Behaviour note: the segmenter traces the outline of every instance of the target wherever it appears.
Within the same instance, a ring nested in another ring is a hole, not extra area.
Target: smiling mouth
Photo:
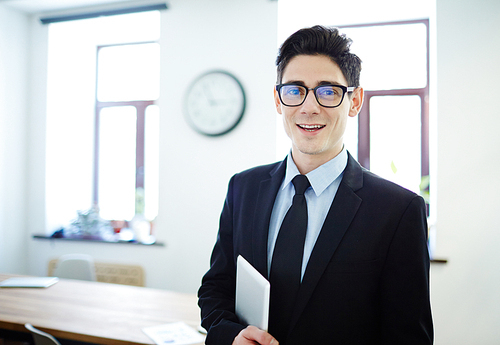
[[[301,126],[299,123],[298,127],[304,130],[309,132],[313,132],[321,129],[325,127],[325,125],[306,125],[302,124]]]

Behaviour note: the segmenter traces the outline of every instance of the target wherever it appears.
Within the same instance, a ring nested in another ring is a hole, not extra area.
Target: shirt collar
[[[347,164],[348,157],[346,149],[344,147],[341,152],[334,158],[310,172],[306,175],[317,197],[335,180],[342,174]],[[293,178],[300,173],[293,160],[290,152],[287,158],[286,174],[283,182],[282,189],[286,188]]]

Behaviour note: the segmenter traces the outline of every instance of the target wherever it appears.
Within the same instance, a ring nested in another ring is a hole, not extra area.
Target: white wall
[[[162,30],[162,55],[163,65],[160,108],[163,112],[161,120],[160,209],[157,227],[165,230],[163,237],[169,246],[164,263],[166,267],[168,286],[179,288],[189,285],[191,291],[196,290],[202,273],[208,269],[210,252],[216,237],[218,222],[230,176],[237,172],[255,165],[272,162],[275,158],[275,113],[272,94],[275,72],[277,5],[269,0],[253,0],[237,1],[229,0],[189,2],[180,0],[172,4],[172,10],[165,13]],[[247,101],[246,113],[238,127],[227,135],[216,138],[206,137],[194,132],[183,119],[183,98],[187,87],[200,74],[212,69],[225,69],[238,77],[246,91]],[[175,281],[184,276],[185,283]]]
[[[18,255],[25,251],[27,240],[25,232],[26,182],[27,139],[26,131],[27,109],[26,98],[28,86],[27,73],[28,59],[27,55],[28,47],[28,20],[24,15],[0,7],[0,271],[9,272],[14,272],[23,270],[25,266],[25,255]]]
[[[436,344],[464,345],[475,344],[500,344],[500,249],[500,200],[498,196],[500,189],[500,138],[498,131],[500,124],[500,110],[496,101],[500,94],[498,79],[500,75],[500,2],[493,0],[471,1],[437,0],[438,106],[438,202],[436,255],[449,258],[447,265],[432,266],[431,286],[432,302],[436,331]]]
[[[102,244],[55,242],[29,239],[29,262],[25,271],[30,274],[46,275],[48,261],[65,253],[79,252],[93,255],[96,261],[143,265],[146,273],[146,284],[150,287],[196,292],[202,276],[209,266],[209,259],[218,228],[218,219],[222,208],[228,181],[233,174],[250,167],[275,161],[275,143],[276,113],[274,109],[272,91],[275,75],[277,3],[267,0],[219,0],[215,1],[175,0],[168,2],[169,9],[162,12],[161,54],[160,141],[160,196],[159,215],[155,224],[155,234],[158,241],[165,243],[164,247],[154,246],[150,247],[119,244]],[[187,87],[199,75],[211,69],[224,69],[238,77],[246,90],[247,106],[244,117],[236,129],[224,136],[215,138],[202,136],[189,127],[184,119],[183,100]],[[33,141],[29,151],[34,161],[30,159],[29,224],[26,228],[26,236],[44,232],[44,170],[43,151],[45,139],[44,109],[46,48],[47,28],[40,24],[37,17],[32,17],[33,62],[32,97],[40,106],[31,108],[30,119],[34,125],[27,129]]]
[[[161,197],[157,236],[167,247],[150,247],[100,244],[58,243],[30,240],[31,233],[43,232],[43,132],[43,90],[44,28],[20,15],[0,7],[0,271],[36,274],[45,274],[48,259],[67,252],[87,252],[100,260],[141,264],[146,268],[147,286],[194,292],[204,271],[208,268],[208,259],[214,240],[228,178],[232,173],[247,167],[273,160],[275,115],[269,98],[274,77],[273,61],[276,50],[276,3],[265,0],[214,1],[170,0],[170,9],[164,13],[162,88]],[[500,3],[495,0],[437,0],[437,56],[438,60],[437,157],[437,237],[436,256],[448,258],[448,264],[431,266],[431,290],[437,345],[499,344],[500,274],[498,267],[500,259],[499,200],[500,138],[496,132],[500,125],[500,112],[495,102],[500,92],[497,78],[500,74]],[[248,110],[241,125],[231,133],[221,138],[204,138],[189,129],[182,118],[182,98],[185,88],[197,74],[214,67],[224,67],[240,77],[248,93]],[[29,69],[24,69],[28,42],[26,37],[30,37],[33,60]],[[30,69],[30,97],[22,81]],[[23,258],[28,255],[30,263],[23,265]],[[31,36],[27,32],[29,25],[34,25]],[[174,176],[175,183],[166,182]],[[22,125],[27,117],[30,124]]]

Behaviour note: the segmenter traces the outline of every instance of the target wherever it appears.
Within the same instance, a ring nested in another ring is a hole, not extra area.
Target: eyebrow
[[[328,85],[333,85],[344,86],[344,85],[338,82],[333,81],[329,81],[323,80],[325,81],[319,81],[317,84],[317,86]],[[299,80],[291,80],[284,83],[282,84],[293,84],[302,86],[307,87],[303,81]]]

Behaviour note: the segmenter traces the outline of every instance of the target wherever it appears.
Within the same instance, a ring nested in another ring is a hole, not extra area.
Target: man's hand
[[[279,345],[278,341],[268,333],[254,326],[249,326],[242,330],[233,341],[232,345],[246,345],[250,344],[253,345],[257,344],[264,345]]]

